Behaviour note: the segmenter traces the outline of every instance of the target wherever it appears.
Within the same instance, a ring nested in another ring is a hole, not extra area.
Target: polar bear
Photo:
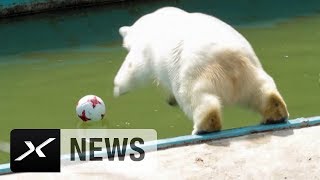
[[[194,123],[192,134],[199,134],[221,130],[222,126],[221,119],[221,111],[222,105],[238,104],[248,107],[260,113],[263,118],[262,123],[277,123],[286,121],[289,116],[286,105],[275,84],[274,80],[264,70],[249,42],[239,33],[229,25],[214,17],[200,13],[190,13],[174,7],[165,7],[143,16],[131,26],[120,27],[119,31],[123,39],[123,47],[127,49],[128,53],[114,80],[114,96],[119,96],[131,90],[154,80],[169,92],[169,104],[178,104],[184,112]]]

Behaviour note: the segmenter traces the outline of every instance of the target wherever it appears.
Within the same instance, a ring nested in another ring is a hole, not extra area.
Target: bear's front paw
[[[281,97],[280,95],[273,93],[267,97],[266,103],[263,110],[262,115],[263,113],[263,119],[262,124],[269,124],[282,123],[287,121],[289,116],[289,114],[285,103]]]
[[[176,106],[177,104],[177,102],[174,96],[172,95],[170,95],[167,100],[167,103],[171,106]]]
[[[124,91],[123,89],[125,88],[120,88],[120,86],[115,86],[114,89],[113,93],[114,97],[118,97],[127,93],[129,91]]]

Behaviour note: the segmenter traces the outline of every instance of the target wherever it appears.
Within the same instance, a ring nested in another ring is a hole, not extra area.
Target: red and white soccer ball
[[[101,98],[97,97],[99,96],[91,95],[86,95],[79,100],[77,105],[76,108],[76,112],[79,118],[84,121],[86,122],[89,121],[97,121],[102,120],[105,115],[106,110],[105,105]]]

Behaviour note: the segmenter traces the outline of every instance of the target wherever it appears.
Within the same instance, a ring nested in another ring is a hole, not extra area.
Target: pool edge
[[[225,130],[218,132],[211,133],[202,135],[190,135],[175,137],[174,138],[160,139],[156,141],[147,142],[144,146],[145,149],[153,149],[149,147],[157,146],[157,150],[165,149],[173,147],[182,146],[191,144],[195,144],[212,140],[224,139],[252,134],[265,132],[282,130],[286,129],[290,129],[303,128],[313,126],[320,125],[320,116],[314,116],[316,117],[302,118],[304,117],[291,120],[285,123],[280,124],[262,125],[249,126],[238,128]],[[10,166],[10,162],[5,164],[0,164],[0,175],[11,173]],[[62,156],[62,160],[66,158],[66,156]]]

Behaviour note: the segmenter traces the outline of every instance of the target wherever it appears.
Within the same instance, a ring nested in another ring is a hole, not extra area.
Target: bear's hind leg
[[[280,123],[285,122],[288,118],[289,114],[287,108],[287,107],[283,99],[276,89],[274,92],[264,93],[262,96],[261,113],[263,117],[262,123],[265,124],[269,124]]]
[[[192,132],[193,135],[198,134],[202,134],[216,131],[220,131],[222,127],[221,118],[221,109],[219,100],[214,96],[207,96],[206,98],[205,96],[205,101],[203,102],[195,109],[193,117],[194,123],[194,128]]]

